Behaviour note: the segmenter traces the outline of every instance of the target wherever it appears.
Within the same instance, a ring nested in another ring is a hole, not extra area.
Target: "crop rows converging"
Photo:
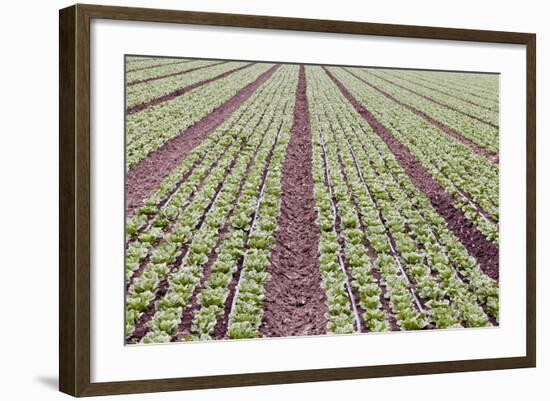
[[[125,338],[127,344],[153,343],[480,327],[494,327],[499,325],[499,138],[498,75],[271,63],[127,56],[126,61],[126,225],[125,258]]]

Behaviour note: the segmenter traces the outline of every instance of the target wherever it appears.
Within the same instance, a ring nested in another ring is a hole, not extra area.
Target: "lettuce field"
[[[195,341],[462,328],[499,326],[499,76],[495,74],[392,69],[126,56],[126,161],[125,344]]]

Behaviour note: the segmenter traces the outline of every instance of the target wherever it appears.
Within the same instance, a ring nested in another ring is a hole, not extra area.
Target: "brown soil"
[[[198,87],[203,86],[214,81],[224,78],[234,73],[249,67],[255,63],[250,63],[243,66],[230,70],[211,78],[201,81],[195,83],[176,90],[160,97],[147,102],[132,106],[127,108],[127,116],[144,110],[159,104],[172,100],[177,97],[181,96],[186,93]]]
[[[127,83],[127,86],[131,86],[135,85],[149,82],[157,80],[185,74],[190,73],[202,69],[219,65],[227,63],[227,61],[222,61],[222,62],[211,64],[206,65],[188,69],[186,70],[175,72],[168,74],[153,77],[145,79],[139,80],[134,81]]]
[[[498,129],[498,126],[494,124],[483,119],[452,106],[441,102],[436,100],[429,96],[422,94],[388,79],[379,76],[375,74],[371,74],[376,77],[390,84],[412,93],[429,101],[436,104],[454,111],[492,127]]]
[[[280,65],[276,65],[260,75],[257,79],[240,90],[228,101],[204,117],[198,122],[164,144],[128,172],[126,178],[126,210],[127,216],[131,216],[136,208],[142,206],[144,200],[149,197],[167,175],[213,131],[226,121],[232,113],[244,103],[257,89],[261,85],[269,79]]]
[[[327,74],[360,115],[366,120],[373,130],[386,144],[404,170],[408,174],[416,188],[425,194],[441,217],[445,219],[448,227],[458,238],[472,256],[476,258],[484,272],[490,277],[498,281],[499,277],[499,256],[498,247],[487,239],[475,226],[472,222],[467,219],[462,211],[454,207],[454,200],[431,176],[405,146],[396,139],[387,128],[380,123],[371,112],[356,100],[340,81],[336,78],[325,68]]]
[[[305,68],[301,65],[299,75],[291,136],[283,165],[281,209],[279,214],[275,245],[268,270],[270,277],[265,287],[264,313],[260,331],[264,337],[325,334],[327,322],[326,317],[325,291],[321,287],[321,277],[317,259],[319,236],[319,230],[315,222],[316,218],[315,203],[313,192],[312,163],[312,138],[306,90]]]
[[[184,64],[195,60],[179,60],[181,61],[177,61],[170,63],[161,64],[157,64],[150,66],[137,68],[126,71],[127,73],[132,72],[140,71],[165,66],[177,64]]]
[[[471,140],[462,136],[457,132],[429,116],[425,113],[403,102],[364,79],[346,68],[344,68],[347,72],[367,85],[380,93],[389,99],[412,112],[438,128],[450,136],[469,147],[473,151],[477,154],[486,158],[490,161],[498,164],[499,160],[499,156],[494,154],[483,148]]]

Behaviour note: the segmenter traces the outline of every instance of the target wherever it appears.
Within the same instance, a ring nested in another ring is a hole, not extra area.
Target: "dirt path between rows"
[[[407,147],[397,140],[388,129],[379,122],[371,112],[355,99],[347,89],[330,71],[323,67],[326,73],[357,111],[368,123],[373,130],[386,144],[418,190],[425,194],[441,217],[445,219],[447,226],[458,238],[465,247],[470,255],[476,258],[482,270],[491,278],[498,281],[499,277],[499,254],[498,247],[487,239],[475,226],[472,222],[467,219],[462,211],[454,207],[454,200],[433,178],[410,152]]]
[[[348,69],[344,68],[345,71],[370,87],[383,95],[387,98],[417,115],[455,139],[469,147],[474,153],[484,157],[490,161],[497,164],[499,163],[499,156],[495,155],[469,139],[461,135],[457,132],[429,116],[425,113],[398,99],[364,79]]]
[[[196,148],[207,136],[221,125],[264,83],[273,75],[280,65],[275,65],[260,75],[257,79],[240,90],[233,97],[177,136],[169,140],[146,158],[141,161],[126,174],[126,215],[131,216],[136,208],[142,206],[144,200],[150,196],[164,178]]]
[[[264,313],[260,331],[263,337],[270,337],[325,334],[327,325],[326,314],[326,295],[321,286],[321,276],[317,259],[320,234],[315,221],[316,217],[312,171],[312,137],[307,100],[305,67],[300,66],[294,113],[294,121],[291,131],[291,136],[283,165],[281,210],[278,219],[278,228],[268,270],[270,277],[265,286]]]
[[[198,87],[203,86],[217,80],[222,79],[232,74],[254,65],[256,63],[250,63],[243,66],[238,67],[217,75],[217,76],[201,81],[195,83],[176,90],[160,97],[143,103],[128,107],[126,111],[128,116],[142,111],[154,106],[174,99]]]

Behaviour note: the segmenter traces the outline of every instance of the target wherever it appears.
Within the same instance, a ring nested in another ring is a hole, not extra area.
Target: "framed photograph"
[[[60,391],[76,396],[131,393],[533,367],[536,361],[535,312],[535,34],[86,5],[77,5],[60,10]]]

